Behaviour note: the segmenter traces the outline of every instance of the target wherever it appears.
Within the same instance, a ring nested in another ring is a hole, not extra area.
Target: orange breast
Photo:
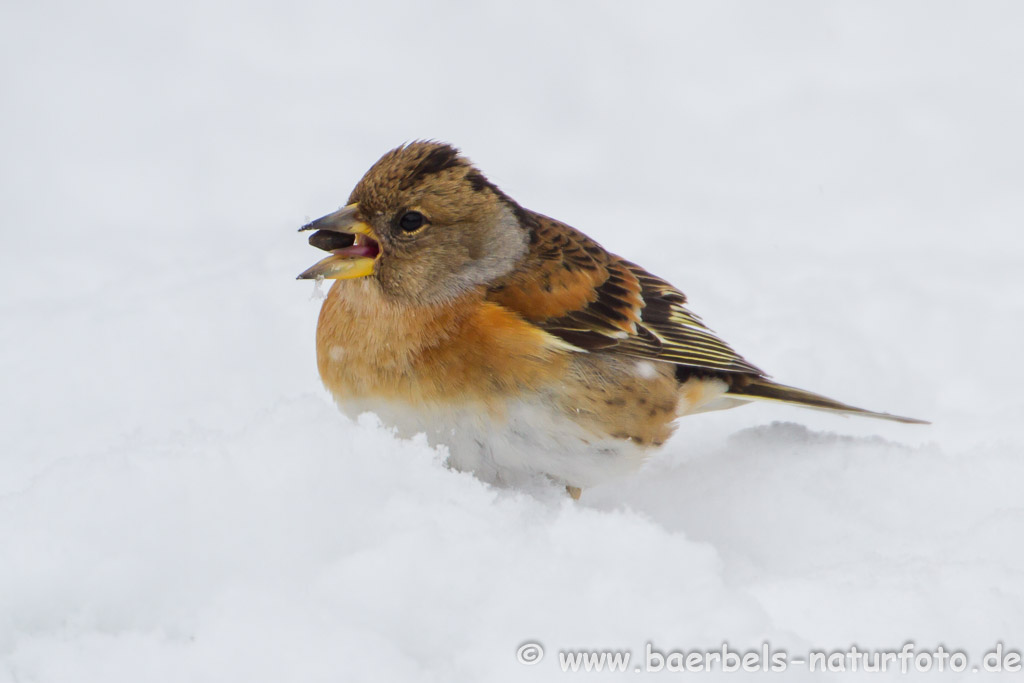
[[[563,374],[568,354],[560,348],[558,340],[497,303],[485,301],[479,292],[453,302],[434,306],[408,306],[383,297],[371,281],[336,281],[321,310],[317,333],[318,368],[325,385],[337,399],[358,398],[400,399],[413,403],[424,401],[478,401],[493,405],[519,393],[537,391]]]

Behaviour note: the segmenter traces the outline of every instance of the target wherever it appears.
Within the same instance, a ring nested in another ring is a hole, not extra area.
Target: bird
[[[498,485],[515,487],[537,482],[558,485],[576,500],[584,489],[633,474],[673,434],[678,417],[760,401],[774,401],[828,411],[919,424],[926,421],[855,407],[813,392],[778,383],[723,342],[689,307],[687,297],[669,282],[608,251],[581,231],[517,204],[454,146],[430,140],[406,143],[384,154],[360,179],[342,208],[302,226],[311,245],[331,254],[297,276],[301,280],[334,280],[322,304],[316,330],[316,363],[321,380],[343,413],[353,417],[369,411],[402,436],[425,433],[430,443],[448,448],[447,465]]]

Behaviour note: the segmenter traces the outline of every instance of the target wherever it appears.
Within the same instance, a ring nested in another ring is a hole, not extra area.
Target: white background
[[[1024,13],[1015,2],[414,3],[60,2],[6,2],[0,9],[0,235],[0,681],[456,681],[561,680],[554,653],[565,648],[680,649],[771,644],[791,650],[945,645],[978,659],[998,641],[1024,648],[1024,395],[1020,348],[1024,339]],[[340,206],[362,174],[385,150],[420,137],[456,143],[503,189],[528,208],[565,220],[679,286],[713,329],[775,378],[862,406],[934,420],[926,428],[764,405],[685,419],[667,447],[635,479],[586,492],[579,505],[549,494],[497,490],[442,467],[444,453],[393,437],[370,418],[351,424],[335,410],[315,374],[313,335],[319,302],[295,275],[318,258],[295,228]],[[515,663],[515,649],[526,639],[544,643],[549,655],[530,668]]]

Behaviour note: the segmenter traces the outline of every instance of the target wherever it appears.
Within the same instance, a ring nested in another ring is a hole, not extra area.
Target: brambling
[[[854,407],[814,393],[774,382],[717,336],[686,306],[687,298],[666,281],[611,253],[575,228],[520,206],[448,144],[416,141],[388,152],[359,180],[345,207],[300,228],[313,231],[309,243],[332,254],[299,275],[299,279],[335,279],[320,311],[316,337],[318,373],[343,412],[352,416],[370,410],[405,436],[424,431],[432,443],[449,447],[449,465],[495,483],[520,484],[537,477],[562,483],[575,499],[582,489],[637,470],[652,448],[662,445],[674,431],[676,417],[764,400],[910,423],[922,421]]]

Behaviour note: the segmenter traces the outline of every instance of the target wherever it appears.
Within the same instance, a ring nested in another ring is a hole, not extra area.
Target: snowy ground
[[[944,647],[969,654],[973,667],[994,644],[1024,648],[1024,397],[1019,357],[1024,334],[1024,41],[1024,13],[1018,3],[813,2],[617,3],[398,4],[189,2],[158,5],[114,0],[80,3],[39,1],[0,7],[3,107],[0,111],[0,378],[0,681],[463,681],[562,680],[557,653],[565,649],[672,650],[770,645],[794,658],[810,649]],[[567,221],[682,287],[705,319],[741,352],[782,380],[864,406],[931,419],[932,427],[912,427],[766,405],[687,419],[663,452],[635,479],[588,492],[578,505],[548,494],[496,490],[443,467],[443,453],[393,437],[369,416],[350,424],[333,407],[316,377],[312,338],[319,301],[293,277],[316,257],[294,228],[340,205],[359,176],[384,150],[426,136],[456,143],[522,204]],[[541,642],[548,654],[532,667],[516,662],[516,649],[525,642]]]

